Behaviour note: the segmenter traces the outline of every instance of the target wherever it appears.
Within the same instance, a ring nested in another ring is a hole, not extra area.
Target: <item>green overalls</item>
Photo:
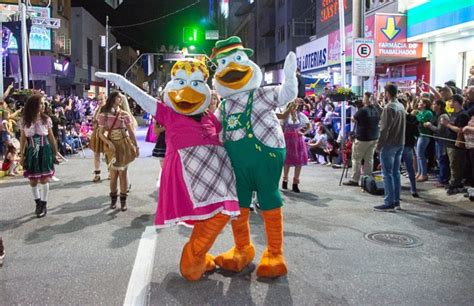
[[[254,91],[250,91],[248,101],[244,113],[239,113],[227,115],[225,111],[225,107],[226,101],[224,100],[221,105],[222,109],[224,144],[233,166],[236,178],[238,199],[241,208],[249,208],[252,198],[252,192],[256,191],[259,204],[262,210],[270,210],[276,208],[280,208],[283,204],[279,189],[279,182],[281,175],[286,153],[286,148],[272,148],[267,146],[262,143],[255,137],[251,123],[251,119]],[[246,136],[238,141],[232,141],[227,139],[226,131],[234,131],[240,129],[245,129]]]

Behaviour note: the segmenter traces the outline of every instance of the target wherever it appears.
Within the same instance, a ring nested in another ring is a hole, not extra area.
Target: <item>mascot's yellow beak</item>
[[[237,64],[238,63],[231,62],[228,66],[223,69],[220,73],[216,74],[216,80],[222,85],[229,88],[236,90],[241,88],[247,84],[251,78],[253,74],[253,69],[249,66],[245,66]]]
[[[198,92],[189,87],[185,87],[178,90],[172,90],[168,91],[168,95],[170,99],[174,105],[176,110],[177,111],[185,115],[190,114],[197,110],[206,100],[206,95]]]

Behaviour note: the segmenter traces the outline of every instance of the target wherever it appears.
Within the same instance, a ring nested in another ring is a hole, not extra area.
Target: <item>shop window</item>
[[[64,0],[58,0],[57,3],[57,11],[58,15],[64,16],[62,15],[64,15],[65,5]]]
[[[93,64],[93,42],[92,40],[88,38],[87,41],[87,62],[88,66],[92,66]]]
[[[459,76],[457,82],[459,88],[464,88],[464,86],[469,86],[469,80],[471,75],[470,71],[474,68],[474,51],[469,51],[461,53],[460,52],[461,61],[461,65],[460,69],[461,73],[460,79]]]
[[[104,70],[105,70],[105,48],[98,46],[99,62],[99,69]]]
[[[396,0],[365,0],[365,3],[366,11],[369,11],[374,10],[389,3],[391,3],[395,1]]]
[[[122,66],[123,68],[122,60],[118,59],[117,60],[117,73],[122,73]]]
[[[293,37],[307,37],[313,35],[313,33],[314,23],[312,19],[306,19],[302,20],[294,19],[292,21],[292,33]]]
[[[114,62],[113,57],[113,53],[109,53],[109,71],[113,72],[117,72],[116,71],[113,64]]]
[[[278,9],[282,8],[285,4],[285,0],[278,0]]]
[[[278,42],[281,43],[285,41],[285,25],[283,25],[279,27],[278,34]]]

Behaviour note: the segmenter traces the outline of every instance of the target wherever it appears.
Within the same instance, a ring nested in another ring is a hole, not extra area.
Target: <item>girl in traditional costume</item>
[[[43,96],[35,94],[29,97],[25,105],[21,126],[20,147],[21,161],[24,171],[24,176],[30,180],[30,185],[32,189],[33,197],[36,203],[36,208],[35,213],[38,218],[43,217],[47,214],[47,205],[49,189],[49,181],[54,174],[54,163],[57,163],[56,156],[57,152],[56,141],[53,135],[51,119],[43,113],[45,104]],[[41,193],[38,185],[41,184]]]
[[[118,180],[120,180],[120,203],[122,212],[127,210],[126,202],[128,187],[127,171],[129,165],[139,154],[137,143],[135,136],[135,130],[133,126],[133,121],[129,113],[121,109],[123,97],[117,92],[112,92],[108,98],[98,118],[99,132],[100,137],[107,146],[105,151],[106,161],[109,169],[110,177],[110,195],[111,201],[110,208],[115,210],[118,196],[117,191]]]

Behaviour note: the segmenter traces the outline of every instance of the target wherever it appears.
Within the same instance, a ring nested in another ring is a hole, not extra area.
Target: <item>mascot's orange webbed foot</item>
[[[225,270],[236,272],[240,272],[248,265],[252,262],[255,256],[255,247],[251,244],[246,247],[242,249],[238,249],[234,247],[228,251],[216,257],[215,260],[216,265],[220,267]]]
[[[256,270],[257,277],[273,278],[287,275],[287,268],[285,260],[283,254],[271,254],[266,248],[264,252]]]
[[[247,208],[241,208],[239,217],[231,222],[235,245],[231,250],[219,255],[215,259],[215,264],[225,270],[236,272],[242,271],[245,267],[251,263],[255,256],[255,248],[250,241],[250,231],[249,218],[250,210]]]
[[[182,253],[180,265],[180,272],[184,278],[190,281],[194,281],[199,280],[206,271],[206,256],[198,256],[194,255],[191,246],[191,242],[188,242],[185,246]]]

